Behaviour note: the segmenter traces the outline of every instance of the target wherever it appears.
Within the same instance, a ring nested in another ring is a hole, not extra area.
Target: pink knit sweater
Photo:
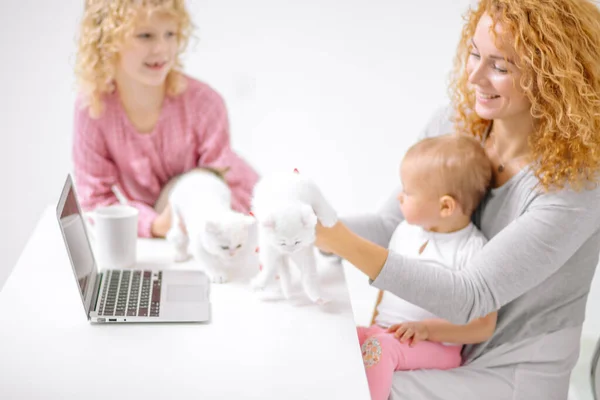
[[[75,181],[83,210],[89,210],[101,205],[107,205],[119,202],[111,188],[115,184],[139,211],[138,235],[144,237],[151,237],[151,224],[157,215],[153,207],[164,185],[173,177],[197,167],[230,168],[225,177],[232,191],[232,208],[242,212],[248,212],[252,190],[259,177],[250,165],[233,152],[230,146],[229,127],[226,107],[220,95],[207,85],[186,76],[188,83],[186,90],[178,96],[165,98],[159,119],[153,132],[141,134],[133,126],[120,103],[117,93],[105,96],[105,110],[99,119],[89,117],[88,109],[82,106],[82,100],[78,99],[75,112],[73,150]]]

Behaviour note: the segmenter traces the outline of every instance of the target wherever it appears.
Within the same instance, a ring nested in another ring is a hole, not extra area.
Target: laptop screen
[[[90,280],[95,279],[96,273],[95,262],[90,244],[87,236],[84,218],[78,203],[70,175],[65,185],[57,210],[57,215],[65,243],[76,278],[82,298],[86,307],[87,305],[85,300],[90,298],[88,292],[94,289],[90,284]]]

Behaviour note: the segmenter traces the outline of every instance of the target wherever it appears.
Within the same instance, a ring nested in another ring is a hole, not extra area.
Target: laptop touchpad
[[[171,284],[167,286],[167,301],[180,302],[197,302],[206,301],[206,288],[200,285]]]

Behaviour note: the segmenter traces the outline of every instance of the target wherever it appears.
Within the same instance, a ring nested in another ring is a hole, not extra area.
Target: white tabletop
[[[282,399],[368,399],[369,395],[342,266],[324,263],[319,269],[324,295],[332,301],[322,308],[311,304],[303,297],[298,284],[294,298],[289,301],[262,299],[250,290],[244,273],[230,283],[211,286],[212,320],[210,324],[90,324],[86,317],[54,212],[54,207],[49,207],[43,215],[0,295],[0,399]],[[180,267],[172,262],[169,249],[163,240],[147,239],[138,242],[138,258],[140,266],[158,269]],[[197,268],[191,261],[182,268]]]

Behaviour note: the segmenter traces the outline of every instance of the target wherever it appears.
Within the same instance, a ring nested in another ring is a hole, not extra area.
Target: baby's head
[[[314,243],[315,239],[315,230],[317,218],[313,210],[309,205],[301,203],[289,203],[282,207],[272,209],[265,215],[258,216],[261,229],[261,234],[271,245],[283,253],[292,253]]]
[[[430,229],[454,223],[460,223],[468,220],[484,196],[490,184],[492,171],[491,164],[480,142],[470,136],[459,134],[450,134],[419,141],[408,150],[401,164],[400,173],[403,189],[398,198],[404,216],[408,223]]]
[[[80,89],[90,106],[89,112],[93,116],[99,116],[103,110],[102,95],[114,91],[116,75],[134,80],[145,85],[155,86],[166,84],[167,94],[174,95],[182,91],[184,87],[184,80],[176,70],[181,67],[179,56],[186,47],[191,30],[191,22],[183,0],[87,0],[81,25],[76,64],[76,73]]]

